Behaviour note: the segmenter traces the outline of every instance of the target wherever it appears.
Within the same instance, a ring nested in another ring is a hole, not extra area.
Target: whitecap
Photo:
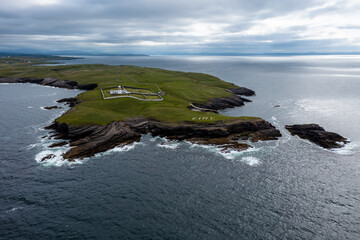
[[[220,148],[217,148],[217,153],[221,155],[225,158],[231,160],[235,160],[240,158],[241,157],[250,153],[257,152],[261,150],[263,148],[259,147],[260,148],[252,147],[254,148],[249,148],[245,150],[236,150],[224,151]]]
[[[7,213],[14,212],[17,210],[24,208],[22,207],[15,207],[11,209],[6,211]]]
[[[34,143],[36,144],[31,144],[26,148],[29,150],[33,148],[37,147],[41,145],[40,143]]]
[[[241,160],[251,166],[255,166],[260,164],[260,160],[258,158],[251,156],[245,156],[247,157],[243,157]]]

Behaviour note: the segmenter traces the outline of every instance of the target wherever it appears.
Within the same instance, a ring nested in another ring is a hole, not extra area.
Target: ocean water
[[[66,146],[50,150],[46,147],[55,141],[42,137],[51,134],[42,129],[68,108],[55,101],[62,98],[77,95],[80,91],[68,90],[25,84],[0,84],[0,239],[248,239],[360,239],[360,56],[254,57],[156,56],[146,57],[86,57],[82,59],[67,61],[63,64],[100,63],[118,65],[135,65],[212,74],[224,80],[253,89],[257,93],[245,107],[223,110],[223,114],[234,116],[249,115],[262,117],[272,123],[282,132],[283,136],[279,141],[259,142],[252,149],[242,152],[221,153],[216,147],[203,146],[184,142],[171,142],[159,137],[143,136],[142,141],[133,145],[114,149],[87,159],[70,164],[61,160],[61,154],[66,150]],[[352,140],[342,150],[330,151],[290,135],[283,127],[288,124],[313,122],[319,124],[329,131],[336,132]],[[50,162],[41,164],[40,159],[50,153],[58,156]],[[61,105],[65,109],[43,110],[43,106]]]

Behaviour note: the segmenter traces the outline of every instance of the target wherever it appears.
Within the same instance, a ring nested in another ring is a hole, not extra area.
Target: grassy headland
[[[27,64],[12,65],[0,63],[0,77],[17,78],[29,77],[34,78],[53,78],[76,81],[80,84],[98,84],[97,88],[93,90],[84,92],[76,97],[82,102],[56,120],[59,122],[67,123],[72,125],[93,124],[104,125],[114,121],[120,121],[130,117],[140,117],[167,122],[203,122],[230,121],[242,119],[247,121],[253,117],[230,117],[211,112],[197,112],[191,111],[188,107],[190,103],[204,103],[211,99],[231,96],[233,94],[225,90],[238,87],[231,83],[225,82],[213,76],[205,74],[163,70],[164,69],[147,68],[132,66],[85,65],[49,66],[35,66]],[[158,102],[149,102],[128,98],[123,98],[103,100],[100,89],[119,85],[150,88],[157,92],[158,90],[157,85],[165,94],[164,101]]]

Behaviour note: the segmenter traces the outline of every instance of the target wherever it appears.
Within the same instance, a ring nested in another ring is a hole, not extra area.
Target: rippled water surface
[[[40,107],[56,105],[64,106],[55,102],[61,98],[78,95],[79,91],[68,90],[25,84],[0,84],[0,238],[9,239],[245,239],[360,239],[360,57],[355,56],[257,57],[211,57],[153,56],[149,57],[87,57],[83,59],[67,61],[66,64],[98,63],[121,65],[135,65],[212,74],[224,80],[256,90],[257,95],[250,98],[254,101],[243,107],[226,110],[222,113],[233,116],[250,115],[263,117],[281,130],[283,137],[278,141],[256,143],[252,149],[242,152],[220,153],[215,147],[206,147],[185,142],[169,142],[165,139],[144,136],[140,143],[99,154],[94,157],[71,164],[65,164],[59,157],[45,164],[40,162],[41,158],[51,152],[60,156],[67,146],[50,150],[46,147],[54,141],[41,137],[50,134],[42,128],[67,109],[44,110]],[[328,130],[336,132],[351,139],[351,143],[341,150],[333,151],[326,150],[291,135],[283,128],[287,124],[316,122]]]

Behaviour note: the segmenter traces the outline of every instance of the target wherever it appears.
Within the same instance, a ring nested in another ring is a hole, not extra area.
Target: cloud
[[[140,52],[151,53],[184,52],[192,53],[201,51],[212,52],[222,52],[323,51],[359,51],[360,34],[358,30],[359,26],[360,4],[355,0],[304,0],[300,1],[284,0],[221,0],[184,0],[180,1],[164,0],[135,0],[129,1],[107,0],[100,1],[90,0],[17,0],[11,1],[0,0],[0,46],[4,49],[36,49],[46,51],[57,50],[76,50],[106,52]]]

